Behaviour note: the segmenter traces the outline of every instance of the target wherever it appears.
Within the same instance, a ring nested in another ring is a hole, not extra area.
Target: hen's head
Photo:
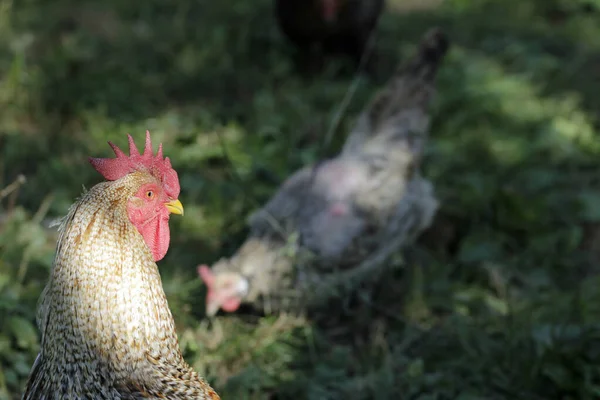
[[[237,310],[248,292],[249,286],[248,280],[239,273],[227,271],[218,273],[214,273],[207,265],[200,265],[198,268],[198,273],[206,285],[208,289],[206,301],[206,312],[208,316],[212,316],[216,314],[220,308],[227,312],[233,312]]]
[[[151,251],[155,261],[162,259],[168,250],[170,235],[168,223],[170,213],[183,214],[183,206],[178,199],[180,188],[177,172],[172,168],[169,158],[163,158],[162,144],[160,144],[156,155],[153,154],[152,145],[149,131],[146,131],[146,140],[143,155],[139,152],[132,137],[128,134],[129,144],[129,157],[113,143],[108,142],[115,153],[116,158],[90,158],[90,163],[104,178],[110,181],[117,181],[122,178],[133,173],[140,174],[140,179],[131,180],[133,186],[129,192],[134,194],[126,200],[127,215],[131,223],[136,227]]]
[[[329,23],[333,23],[337,21],[343,0],[318,0],[321,6],[321,10],[322,16],[325,22]]]

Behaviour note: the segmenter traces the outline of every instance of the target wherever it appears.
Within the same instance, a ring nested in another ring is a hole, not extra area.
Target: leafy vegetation
[[[34,310],[52,263],[56,234],[48,222],[64,213],[81,190],[98,182],[100,177],[87,164],[86,156],[109,156],[108,139],[124,145],[126,132],[140,138],[148,128],[163,145],[179,173],[186,216],[172,219],[172,246],[160,269],[187,360],[212,382],[224,399],[583,399],[600,398],[600,145],[598,113],[600,106],[600,18],[594,2],[552,0],[518,1],[465,0],[429,1],[390,0],[378,32],[379,78],[342,76],[331,67],[311,76],[299,74],[292,63],[292,49],[277,30],[269,0],[104,2],[60,0],[0,0],[0,398],[17,399],[39,347]],[[271,194],[285,177],[300,166],[336,151],[359,110],[396,63],[411,52],[422,34],[435,24],[447,30],[455,45],[438,78],[439,92],[424,173],[434,181],[443,206],[434,226],[411,251],[407,265],[395,262],[374,296],[361,296],[360,306],[337,318],[337,326],[327,329],[306,318],[287,315],[260,317],[244,314],[204,318],[204,289],[194,267],[231,254],[244,238],[244,218]],[[345,95],[353,83],[358,87],[329,144],[324,139]]]

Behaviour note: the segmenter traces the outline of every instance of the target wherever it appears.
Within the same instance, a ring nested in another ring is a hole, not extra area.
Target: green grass
[[[337,150],[353,120],[379,83],[363,77],[329,147],[322,143],[353,77],[340,78],[330,69],[309,78],[295,73],[290,46],[278,32],[268,0],[215,2],[150,0],[134,5],[116,1],[0,0],[0,191],[23,174],[28,181],[0,199],[0,398],[18,398],[39,345],[34,320],[36,302],[53,260],[56,233],[43,227],[48,220],[63,215],[81,190],[101,180],[87,162],[87,156],[109,156],[108,139],[124,146],[126,132],[140,139],[148,128],[179,170],[186,216],[172,219],[172,246],[159,266],[187,360],[212,383],[224,399],[592,399],[600,397],[600,135],[600,16],[576,14],[578,1],[448,1],[429,9],[393,0],[381,22],[378,39],[382,77],[412,51],[423,32],[435,25],[445,28],[455,44],[440,73],[425,174],[434,181],[442,206],[434,227],[417,243],[408,266],[392,268],[374,296],[364,296],[354,315],[340,317],[338,326],[325,329],[306,319],[287,315],[259,318],[246,315],[223,315],[211,321],[204,318],[204,288],[195,274],[195,265],[230,255],[244,238],[244,219],[296,168]]]

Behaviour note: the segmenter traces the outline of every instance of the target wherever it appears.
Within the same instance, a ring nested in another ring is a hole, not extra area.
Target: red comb
[[[145,170],[149,172],[162,182],[166,193],[170,197],[176,199],[179,195],[180,189],[178,177],[176,172],[172,167],[169,157],[163,158],[162,142],[159,146],[156,156],[153,155],[152,144],[149,131],[147,129],[146,134],[145,145],[143,154],[141,154],[137,148],[131,135],[128,134],[129,148],[129,157],[118,147],[110,141],[108,143],[114,151],[116,158],[89,158],[91,165],[109,181],[114,181],[136,170]]]
[[[211,288],[214,282],[214,275],[212,271],[208,266],[204,265],[201,265],[197,267],[197,271],[199,275],[209,289]]]

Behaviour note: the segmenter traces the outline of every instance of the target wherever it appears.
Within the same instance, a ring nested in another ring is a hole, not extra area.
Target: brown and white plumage
[[[402,67],[359,117],[341,152],[337,157],[300,170],[287,179],[267,204],[249,218],[250,236],[233,257],[221,259],[210,269],[206,266],[199,266],[199,272],[208,287],[207,314],[213,314],[220,308],[226,311],[234,311],[242,301],[273,308],[289,308],[293,303],[302,307],[323,304],[333,296],[342,296],[365,279],[375,276],[390,255],[409,242],[430,225],[438,205],[431,183],[420,175],[419,167],[429,128],[429,114],[427,109],[435,92],[434,80],[436,71],[447,51],[448,39],[438,29],[426,34],[415,57]]]
[[[32,369],[23,399],[220,399],[213,389],[189,367],[181,355],[173,318],[169,309],[154,256],[143,236],[128,218],[129,203],[141,186],[161,183],[154,174],[141,167],[113,181],[99,183],[81,196],[61,223],[56,255],[49,281],[41,297],[37,320],[41,333],[41,349]]]

